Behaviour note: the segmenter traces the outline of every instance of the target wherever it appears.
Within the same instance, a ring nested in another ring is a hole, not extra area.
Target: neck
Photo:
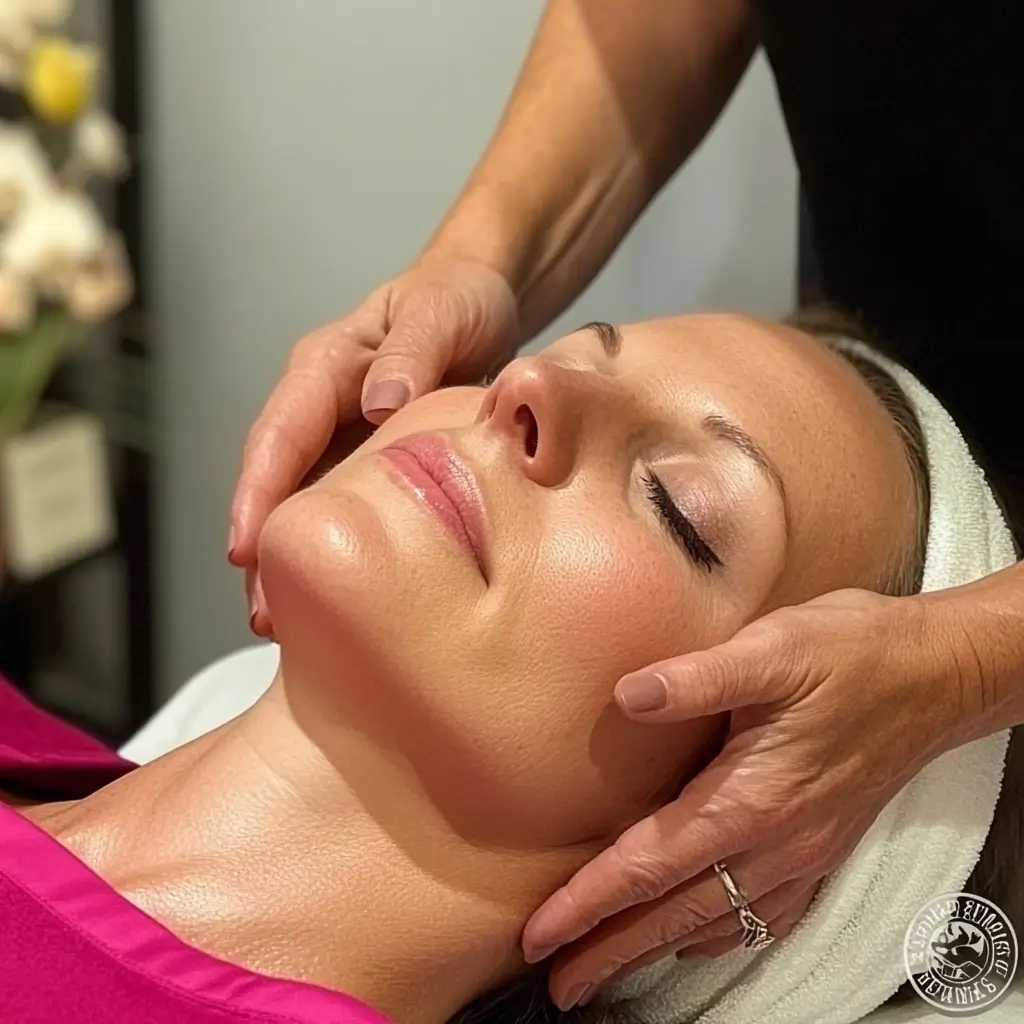
[[[440,1024],[481,993],[513,977],[524,966],[518,950],[522,925],[539,903],[595,851],[502,849],[485,846],[458,833],[425,797],[409,767],[353,730],[327,752],[301,727],[279,681],[258,705],[233,723],[133,773],[82,802],[39,809],[32,816],[124,895],[187,942],[213,955],[262,973],[323,985],[355,996],[402,1024]]]

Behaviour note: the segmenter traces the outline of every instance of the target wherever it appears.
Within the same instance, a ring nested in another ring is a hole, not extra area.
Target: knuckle
[[[688,937],[688,945],[694,944],[708,940],[724,938],[739,932],[740,928],[738,917],[733,910],[706,924],[693,930]]]
[[[337,321],[330,322],[314,329],[301,338],[292,349],[286,367],[286,372],[316,372],[325,363],[336,365],[367,358],[376,349],[383,337],[382,325],[373,330],[370,324],[361,320],[357,313]]]
[[[839,841],[834,829],[826,827],[807,832],[797,844],[795,863],[803,864],[803,873],[810,875],[831,866],[838,861],[842,852],[842,845]]]
[[[633,902],[646,902],[664,895],[671,887],[670,870],[659,855],[623,837],[612,849],[618,869],[626,880],[626,885]]]
[[[244,446],[243,453],[246,458],[254,457],[268,450],[276,452],[290,451],[293,446],[293,440],[273,410],[267,410],[264,415],[259,418],[250,431]]]
[[[366,381],[397,376],[403,377],[408,375],[411,369],[421,364],[424,360],[427,351],[426,347],[418,347],[407,343],[404,337],[401,342],[396,342],[395,347],[379,353],[374,360],[371,370],[367,374]]]
[[[762,794],[756,805],[744,809],[744,816],[749,822],[747,832],[750,837],[756,837],[761,842],[770,837],[785,833],[798,817],[797,807],[786,786]]]
[[[780,664],[794,672],[802,663],[804,658],[815,646],[813,639],[813,625],[805,609],[798,607],[781,609],[771,623],[772,631],[767,638],[771,656]]]
[[[693,931],[693,927],[687,927],[684,922],[675,918],[670,919],[658,918],[651,924],[646,942],[649,948],[678,945],[680,941],[684,939]]]
[[[706,693],[710,704],[716,701],[731,684],[732,674],[730,670],[732,664],[722,657],[709,656],[696,661],[697,675],[696,685],[700,693]]]
[[[578,888],[577,881],[574,877],[566,885],[563,890],[563,897],[567,906],[563,908],[570,919],[577,923],[577,930],[582,934],[590,931],[600,923],[600,915],[594,912],[585,892]]]
[[[656,945],[671,945],[699,931],[708,931],[709,937],[730,933],[733,929],[728,920],[721,915],[717,899],[709,893],[694,890],[672,901],[654,916],[651,926]]]
[[[638,957],[643,955],[646,950],[642,947],[628,953],[622,950],[614,951],[604,956],[596,975],[602,980],[606,979],[629,968]]]

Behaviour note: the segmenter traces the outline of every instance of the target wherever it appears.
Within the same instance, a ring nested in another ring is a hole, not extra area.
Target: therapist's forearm
[[[455,252],[481,260],[505,275],[519,299],[521,332],[525,341],[561,313],[597,274],[647,204],[711,128],[748,64],[756,44],[746,0],[550,0],[513,94],[495,136],[459,198],[427,248]]]
[[[925,595],[921,598],[928,613],[931,654],[953,674],[951,682],[959,696],[962,713],[955,735],[955,744],[966,742],[1024,723],[1024,562],[966,586]]]

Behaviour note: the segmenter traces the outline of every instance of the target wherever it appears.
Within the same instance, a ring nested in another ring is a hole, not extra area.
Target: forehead
[[[833,360],[829,354],[821,352],[822,346],[798,331],[780,324],[736,314],[705,314],[662,319],[627,325],[589,324],[549,345],[544,353],[557,358],[602,351],[612,359],[630,368],[650,373],[681,374],[698,370],[702,380],[742,381],[766,371],[795,385],[804,377],[815,377]]]
[[[802,457],[807,456],[806,432],[826,427],[834,441],[845,426],[860,430],[866,420],[880,419],[877,402],[853,369],[819,342],[791,328],[742,316],[709,314],[660,320],[617,328],[615,338],[607,327],[583,328],[548,347],[544,354],[561,362],[597,365],[605,372],[630,379],[657,403],[666,403],[668,415],[684,418],[688,410],[730,418],[782,461],[793,448]]]

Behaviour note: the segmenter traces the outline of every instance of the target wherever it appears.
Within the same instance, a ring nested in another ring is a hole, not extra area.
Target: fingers
[[[249,608],[249,626],[253,633],[264,639],[273,639],[273,632],[258,571],[255,567],[247,567],[245,571],[246,581],[246,591]]]
[[[553,998],[560,1006],[569,992],[584,984],[599,984],[626,966],[659,949],[671,952],[696,933],[705,941],[731,937],[742,928],[721,880],[712,869],[656,900],[634,906],[606,921],[568,951],[552,971],[550,985]],[[764,921],[775,919],[786,909],[807,883],[790,881],[777,865],[766,865],[762,857],[756,863],[752,855],[738,856],[728,869],[749,903]],[[785,880],[778,886],[773,882],[780,878]]]
[[[797,879],[783,884],[750,905],[753,912],[768,925],[769,933],[777,940],[785,938],[805,914],[819,887],[819,883],[808,884],[805,879]],[[681,959],[691,956],[717,956],[729,951],[742,943],[744,935],[738,914],[732,911],[718,920],[695,930],[686,937],[681,944],[677,944],[676,955]]]
[[[683,961],[689,957],[713,957],[723,955],[742,943],[743,934],[738,915],[730,908],[729,912],[711,924],[697,929],[684,939],[681,944],[678,940],[658,946],[621,967],[601,984],[613,984],[646,967],[674,955]],[[778,888],[752,905],[754,912],[769,925],[769,932],[777,939],[784,939],[804,916],[818,890],[820,883],[809,885],[796,880]],[[557,972],[553,970],[552,974],[557,981]],[[775,912],[782,905],[782,911]]]
[[[710,868],[715,861],[725,861],[753,845],[752,838],[743,831],[750,823],[740,815],[715,813],[723,801],[719,798],[723,774],[716,761],[687,785],[677,799],[629,829],[616,843],[585,865],[532,916],[523,933],[523,949],[527,962],[536,962],[597,926],[601,921],[636,904],[656,900],[676,886]]]
[[[241,566],[254,564],[259,534],[270,512],[294,491],[329,439],[337,421],[337,406],[330,382],[305,373],[293,372],[285,375],[274,389],[264,409],[251,429],[243,453],[243,461],[231,509],[233,548],[228,554],[232,563]]]
[[[740,707],[773,702],[792,687],[790,676],[793,670],[796,652],[786,645],[782,632],[771,617],[741,631],[731,640],[714,648],[661,662],[622,678],[615,688],[615,698],[621,710],[629,717],[651,723],[679,722],[729,712]]]
[[[412,296],[404,302],[366,375],[362,390],[361,406],[364,417],[372,423],[378,425],[407,403],[435,389],[440,384],[451,360],[455,339],[445,327],[439,306],[442,298],[428,294]]]
[[[347,423],[359,417],[359,397],[363,376],[373,357],[373,349],[359,341],[366,333],[350,323],[328,325],[306,336],[295,349],[288,369],[273,391],[248,435],[231,511],[232,543],[229,559],[237,566],[255,565],[259,533],[271,511],[293,493],[329,443],[339,423]]]

